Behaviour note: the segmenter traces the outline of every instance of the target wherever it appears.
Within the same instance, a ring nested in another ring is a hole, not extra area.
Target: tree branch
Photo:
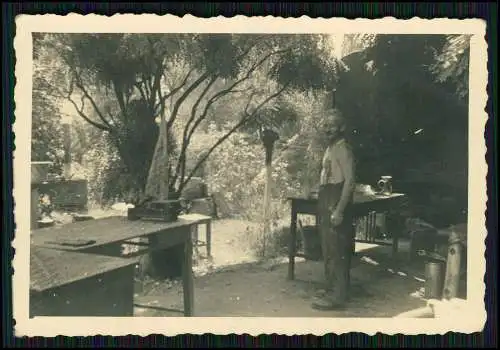
[[[188,140],[188,131],[190,126],[192,122],[195,118],[198,107],[201,101],[211,88],[218,78],[218,76],[213,76],[205,87],[200,95],[199,95],[192,108],[190,117],[185,126],[183,131],[181,152],[180,153],[175,172],[173,179],[174,183],[177,179],[180,171],[180,178],[182,182],[184,176],[185,168],[186,155]]]
[[[254,96],[255,96],[256,92],[252,92],[250,96],[244,109],[244,114],[246,115],[248,114],[248,110],[252,101]]]
[[[173,109],[171,113],[171,116],[167,123],[167,129],[170,129],[175,120],[177,116],[178,111],[180,107],[186,98],[204,81],[210,76],[209,72],[205,72],[194,82],[191,84],[177,100],[174,105]]]
[[[151,98],[148,104],[151,111],[153,116],[155,113],[155,107],[156,95],[158,94],[158,97],[161,98],[161,80],[162,74],[163,64],[162,60],[158,60],[158,62],[156,62],[158,66],[155,72],[154,79],[152,83]],[[164,111],[164,103],[162,103],[161,106],[161,110]]]
[[[175,182],[180,174],[180,183],[184,184],[185,160],[186,162],[185,155],[191,139],[197,128],[206,117],[209,109],[217,100],[230,93],[240,92],[233,89],[250,78],[257,68],[266,62],[271,56],[287,52],[289,48],[281,50],[272,51],[259,60],[253,65],[251,67],[244,76],[232,84],[227,88],[220,91],[210,98],[205,106],[204,110],[191,129],[188,131],[190,125],[193,119],[194,115],[193,113],[183,132],[188,132],[187,137],[183,134],[183,144],[181,150],[181,156],[177,164],[174,179]],[[249,52],[253,46],[251,46],[248,50],[241,55],[241,57]],[[248,104],[245,110],[245,114],[247,114]],[[250,104],[251,98],[249,102]]]
[[[87,122],[97,128],[101,130],[111,132],[111,128],[110,127],[106,125],[100,124],[92,120],[88,117],[87,117],[83,111],[84,107],[84,100],[82,96],[82,106],[78,107],[77,103],[71,98],[71,94],[70,94],[65,98],[72,104],[79,115]]]
[[[124,95],[122,87],[118,85],[114,80],[113,82],[113,86],[116,97],[122,114],[125,119],[127,118],[127,108],[126,110]]]
[[[234,126],[213,145],[198,161],[187,177],[181,182],[179,186],[178,193],[181,193],[182,190],[190,180],[199,168],[208,158],[218,146],[219,146],[236,131],[250,120],[254,116],[255,116],[260,109],[270,101],[280,95],[289,85],[287,82],[283,87],[273,94],[269,96],[256,107],[251,114],[245,113],[245,116]]]
[[[192,113],[190,119],[184,129],[183,139],[183,143],[181,149],[181,154],[185,154],[190,143],[190,141],[194,133],[203,120],[206,118],[209,109],[211,105],[224,96],[230,93],[240,92],[240,90],[230,90],[238,83],[234,83],[231,87],[220,91],[216,94],[210,98],[201,114],[195,122],[190,131],[189,128],[190,125],[194,119],[195,113]],[[179,161],[177,164],[175,176],[175,180],[177,180],[179,173],[179,167],[180,169],[180,179],[182,182],[185,174],[185,158],[181,159],[179,157]],[[197,110],[192,110],[194,112]]]
[[[147,101],[146,93],[141,85],[142,82],[137,82],[134,84],[139,91],[140,94],[142,99],[145,101]]]
[[[171,88],[170,92],[164,95],[160,100],[158,104],[154,107],[156,112],[156,110],[162,105],[160,104],[164,104],[166,100],[174,95],[184,87],[192,73],[194,72],[194,68],[193,68],[189,70],[189,71],[182,81],[177,87],[173,88]]]
[[[83,83],[80,76],[76,70],[77,69],[74,69],[76,86],[80,89],[84,96],[85,97],[89,100],[94,110],[99,117],[106,126],[110,129],[112,129],[111,125],[110,124],[106,119],[102,113],[93,99],[83,85]]]
[[[195,123],[192,129],[189,134],[188,139],[190,139],[192,135],[198,126],[205,118],[211,105],[224,96],[230,93],[240,92],[242,90],[234,90],[234,88],[250,78],[253,73],[260,66],[269,58],[273,55],[286,52],[288,49],[285,50],[273,51],[260,60],[255,64],[251,67],[245,76],[235,82],[229,87],[220,91],[210,98],[205,107],[204,111],[199,118]],[[252,92],[252,97],[254,94]]]

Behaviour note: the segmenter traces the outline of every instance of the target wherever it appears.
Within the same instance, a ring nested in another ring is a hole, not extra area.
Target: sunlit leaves
[[[273,65],[270,72],[272,77],[282,84],[288,84],[292,87],[302,91],[310,89],[332,89],[335,85],[337,77],[337,63],[334,57],[331,56],[332,47],[326,43],[323,37],[319,35],[286,35],[278,38],[277,45],[289,48]]]
[[[240,60],[237,59],[238,47],[236,46],[237,42],[233,42],[231,34],[216,34],[212,35],[207,35],[199,36],[198,44],[201,52],[202,53],[200,63],[204,65],[207,71],[211,72],[212,75],[217,75],[223,78],[235,78],[239,69]]]
[[[291,105],[278,100],[278,95],[293,90],[300,91],[330,89],[336,85],[337,63],[332,56],[328,36],[318,35],[179,34],[89,33],[84,34],[51,34],[45,36],[41,50],[51,50],[52,56],[65,64],[60,71],[67,75],[65,84],[51,83],[68,89],[60,95],[70,100],[83,118],[91,124],[108,131],[129,172],[146,172],[154,149],[158,133],[156,119],[165,113],[170,130],[182,144],[179,162],[184,162],[183,154],[196,128],[203,127],[211,120],[221,124],[229,122],[255,129],[272,126],[292,134],[294,124],[299,118]],[[138,153],[141,159],[132,160]]]
[[[410,76],[426,75],[430,75],[429,67],[434,63],[435,57],[435,52],[445,43],[445,37],[441,35],[403,34],[381,34],[376,36],[374,43],[371,47],[366,50],[367,57],[374,61],[374,65],[378,73],[393,79],[393,82],[396,84]]]
[[[59,107],[59,101],[51,95],[51,87],[48,83],[44,74],[44,70],[40,67],[42,54],[39,50],[34,58],[35,60],[33,75],[32,110],[32,114],[31,157],[32,161],[51,161],[55,164],[53,170],[57,171],[61,167],[63,160],[63,134],[61,112]],[[42,37],[36,36],[37,40],[42,40]]]
[[[436,61],[431,67],[432,72],[436,75],[436,80],[441,83],[450,82],[456,85],[456,93],[462,98],[468,95],[469,75],[470,38],[470,35],[449,35],[444,46],[436,55]]]

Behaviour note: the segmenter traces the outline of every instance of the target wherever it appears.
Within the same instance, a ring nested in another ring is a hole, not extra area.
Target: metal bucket
[[[425,298],[430,299],[441,299],[443,291],[444,281],[444,263],[436,261],[428,261],[425,265]]]
[[[305,259],[313,261],[318,261],[322,260],[322,253],[321,240],[318,228],[315,226],[303,226],[302,229],[302,234],[303,244]]]

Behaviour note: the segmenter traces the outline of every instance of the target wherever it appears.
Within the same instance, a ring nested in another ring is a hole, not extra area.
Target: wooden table
[[[72,316],[91,317],[106,316],[110,317],[133,316],[134,275],[135,265],[139,259],[114,257],[37,247],[33,246],[30,253],[30,317],[39,316]]]
[[[288,254],[289,258],[288,273],[288,278],[294,280],[295,261],[295,257],[302,255],[297,253],[297,218],[298,214],[303,214],[314,215],[318,224],[318,198],[290,197],[287,199],[291,201],[291,220],[289,245]],[[406,195],[399,193],[394,193],[390,195],[369,195],[356,192],[353,199],[353,209],[355,218],[362,217],[372,211],[381,212],[388,210]],[[398,244],[398,233],[394,231],[392,244],[393,250],[393,254],[397,254]]]
[[[211,218],[210,216],[194,213],[189,214],[180,215],[179,218],[186,220],[189,220],[198,222],[198,225],[205,225],[205,241],[200,241],[199,236],[198,227],[196,226],[194,227],[195,231],[195,238],[194,245],[199,246],[206,246],[207,258],[212,258],[211,249]]]
[[[200,223],[196,220],[180,219],[172,223],[141,220],[131,221],[124,217],[115,216],[101,219],[80,222],[36,230],[32,231],[31,242],[32,247],[40,247],[54,249],[69,252],[91,253],[98,262],[97,256],[126,257],[131,259],[154,250],[163,250],[170,247],[182,244],[185,250],[183,266],[184,316],[193,316],[194,310],[194,293],[192,263],[192,250],[191,227]],[[138,247],[137,251],[131,254],[123,255],[122,250],[122,244],[134,245]],[[70,242],[77,240],[89,240],[89,244],[83,246],[69,245],[63,245],[62,242]],[[138,238],[147,238],[147,243],[132,241]]]

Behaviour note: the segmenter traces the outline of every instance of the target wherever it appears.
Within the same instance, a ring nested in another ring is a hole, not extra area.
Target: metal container
[[[392,193],[392,176],[382,176],[380,180],[377,183],[379,190],[383,195],[391,195]]]
[[[318,228],[315,226],[304,226],[301,231],[302,233],[303,247],[304,251],[305,259],[312,261],[320,261],[323,259],[322,252],[321,240]]]
[[[425,265],[425,298],[430,299],[441,299],[443,291],[444,281],[444,263],[437,261],[428,261]]]

